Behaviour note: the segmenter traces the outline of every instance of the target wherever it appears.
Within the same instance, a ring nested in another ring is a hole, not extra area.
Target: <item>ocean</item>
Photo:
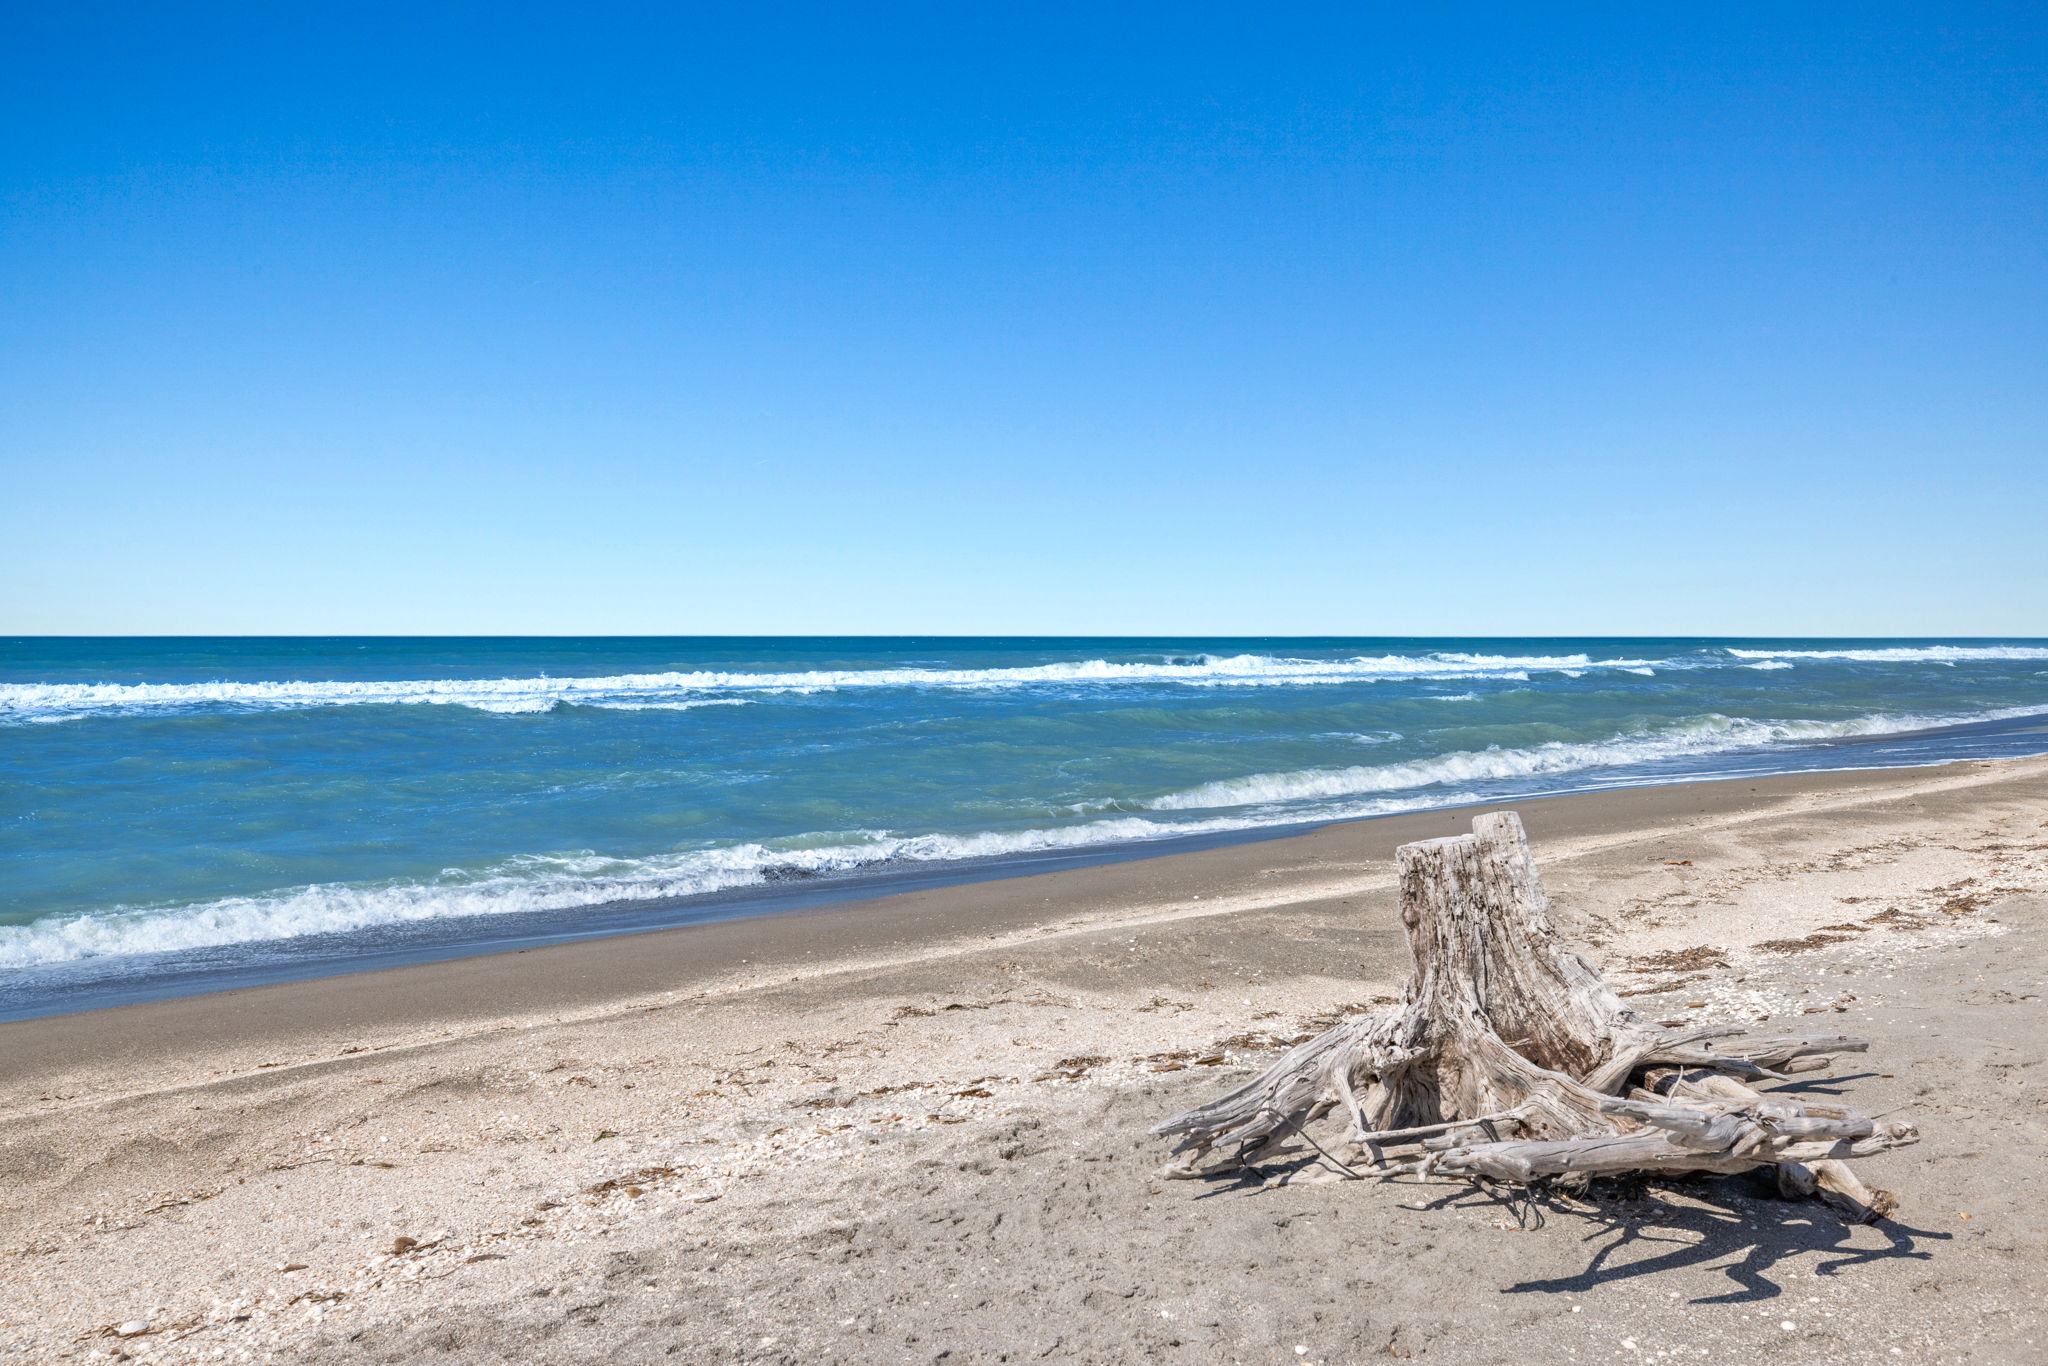
[[[770,913],[873,893],[1263,836],[1321,822],[1536,794],[1786,771],[1915,765],[2048,752],[2048,640],[732,638],[11,639],[0,643],[0,1019],[722,917]]]

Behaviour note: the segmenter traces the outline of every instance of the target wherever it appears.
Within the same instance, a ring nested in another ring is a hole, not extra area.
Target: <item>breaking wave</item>
[[[139,955],[266,942],[460,917],[574,909],[609,903],[682,897],[789,879],[851,874],[893,862],[950,862],[1222,832],[1300,822],[1298,813],[1170,820],[1123,815],[1062,827],[1013,831],[899,836],[881,832],[853,832],[626,859],[585,854],[517,857],[476,873],[451,872],[433,880],[364,884],[320,884],[190,905],[121,907],[0,928],[0,971],[119,955]],[[1351,804],[1328,815],[1334,820],[1413,809],[1414,800],[1378,800]],[[1432,797],[1428,804],[1481,800],[1474,793]]]
[[[1674,658],[1594,658],[1586,653],[1488,654],[1448,651],[1316,659],[1254,654],[1204,655],[1135,663],[1093,659],[1014,667],[943,669],[907,667],[773,672],[701,670],[586,677],[513,677],[486,679],[219,681],[179,683],[80,683],[24,682],[0,684],[0,724],[65,721],[94,716],[153,715],[193,711],[250,711],[366,705],[448,705],[507,715],[541,713],[568,705],[621,710],[681,710],[738,700],[718,696],[738,692],[763,695],[873,689],[956,689],[1135,684],[1246,687],[1412,681],[1528,681],[1533,673],[1577,678],[1598,669],[1652,676],[1660,669],[1689,670],[1732,666],[1763,670],[1790,668],[1793,660],[1834,660],[1855,663],[1934,663],[2048,659],[2048,647],[2027,645],[1929,645],[1861,648],[1776,650],[1722,647]]]
[[[1520,748],[1488,748],[1393,764],[1259,774],[1213,782],[1156,798],[1145,804],[1151,810],[1201,810],[1296,802],[1447,785],[1526,778],[1640,764],[1688,756],[1757,749],[1782,744],[1913,732],[1949,725],[2038,714],[2039,707],[2021,707],[1961,716],[1876,715],[1837,721],[1756,720],[1709,714],[1663,730],[1640,731],[1599,742],[1549,742]]]

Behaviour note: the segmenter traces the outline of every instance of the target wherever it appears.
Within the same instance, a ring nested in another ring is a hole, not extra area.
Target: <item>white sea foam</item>
[[[313,885],[192,905],[121,907],[0,928],[0,971],[117,955],[139,955],[273,941],[459,917],[570,909],[598,904],[680,897],[757,884],[788,876],[846,874],[889,861],[950,862],[1231,831],[1301,821],[1299,812],[1274,814],[1170,820],[1125,815],[1054,828],[960,834],[893,835],[885,832],[852,832],[819,844],[798,840],[740,845],[633,859],[607,858],[591,853],[513,858],[476,874],[451,874],[429,881]],[[1425,803],[1395,799],[1357,802],[1316,814],[1319,820],[1361,817],[1437,804],[1480,800],[1474,794],[1434,795]]]
[[[1406,738],[1402,733],[1393,731],[1379,731],[1375,732],[1335,732],[1319,738],[1331,738],[1362,746],[1374,746],[1399,742]]]
[[[720,707],[753,705],[752,699],[733,698],[729,699],[701,699],[677,701],[595,701],[578,704],[609,710],[658,710],[683,711],[706,707]]]
[[[1739,658],[1780,660],[1801,659],[1836,659],[1849,661],[1886,663],[1925,662],[1946,663],[1980,661],[2048,659],[2048,646],[1962,646],[1934,645],[1928,646],[1822,650],[1767,650],[1729,649],[1728,653]]]
[[[1747,669],[1767,671],[1788,669],[1796,667],[1787,661],[1772,658],[1739,666]]]
[[[1098,659],[1009,668],[967,669],[894,668],[787,672],[692,671],[576,678],[533,677],[449,680],[219,681],[195,683],[16,683],[0,685],[0,718],[21,721],[187,709],[271,709],[380,704],[443,704],[501,713],[538,713],[563,704],[623,706],[689,699],[690,694],[742,691],[770,693],[883,688],[993,688],[1056,684],[1172,683],[1202,686],[1304,685],[1402,679],[1483,679],[1526,681],[1529,672],[1590,667],[1641,667],[1643,660],[1590,660],[1586,655],[1508,656],[1451,652],[1320,660],[1254,655],[1214,656],[1192,662],[1116,663]]]
[[[1962,716],[1875,715],[1837,721],[1756,720],[1708,714],[1665,729],[1638,732],[1593,742],[1551,742],[1535,746],[1464,751],[1402,763],[1259,774],[1209,783],[1153,799],[1145,805],[1152,810],[1205,810],[1287,803],[1429,787],[1543,776],[1804,741],[1904,733],[1946,725],[2038,714],[2039,708],[2019,707]]]

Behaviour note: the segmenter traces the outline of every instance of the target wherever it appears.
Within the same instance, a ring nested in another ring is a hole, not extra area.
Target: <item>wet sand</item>
[[[1566,929],[1655,1013],[1869,1033],[1875,1047],[1843,1092],[1864,1110],[1909,1105],[1926,1139],[1863,1166],[1906,1200],[1894,1223],[1850,1230],[1819,1206],[1779,1202],[1744,1177],[1605,1192],[1591,1213],[1518,1209],[1451,1185],[1241,1186],[1154,1182],[1164,1151],[1146,1125],[1241,1078],[1301,1032],[1399,989],[1406,957],[1391,898],[1394,845],[1464,830],[1477,808],[1348,823],[1285,839],[896,896],[817,912],[705,925],[0,1025],[0,1360],[643,1361],[1561,1361],[1670,1353],[1792,1361],[2037,1360],[2048,1136],[2028,1084],[2047,1051],[2039,996],[2048,936],[2048,758],[1619,790],[1518,802]],[[1722,948],[1718,967],[1630,973],[1662,950]]]

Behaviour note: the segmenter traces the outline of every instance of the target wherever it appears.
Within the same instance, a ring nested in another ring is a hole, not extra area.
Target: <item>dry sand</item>
[[[1919,1121],[1922,1144],[1859,1165],[1905,1202],[1894,1221],[1858,1228],[1743,1177],[1596,1188],[1589,1210],[1517,1205],[1459,1184],[1157,1182],[1165,1151],[1147,1125],[1244,1077],[1287,1041],[1399,989],[1406,963],[1389,884],[1395,843],[1465,829],[1471,811],[1391,818],[1252,845],[903,896],[854,906],[0,1026],[0,1361],[596,1363],[681,1362],[1588,1362],[1592,1361],[2029,1362],[2048,1360],[2042,1004],[2048,945],[2048,758],[1635,790],[1520,802],[1564,927],[1654,1016],[1869,1034],[1873,1052],[1799,1088]]]

